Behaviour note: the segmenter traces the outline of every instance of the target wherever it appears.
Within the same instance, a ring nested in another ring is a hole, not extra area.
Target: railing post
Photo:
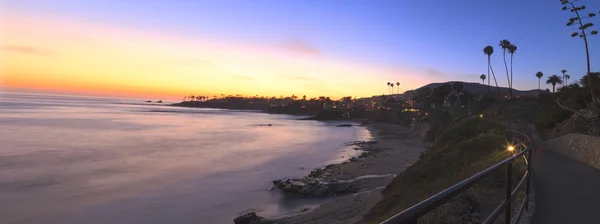
[[[506,178],[506,201],[507,201],[505,213],[505,222],[506,224],[510,224],[511,220],[511,216],[512,210],[511,206],[512,202],[512,196],[511,198],[512,188],[512,161],[511,161],[507,163]]]
[[[531,181],[532,171],[531,166],[532,168],[533,153],[534,149],[532,146],[529,150],[527,160],[527,171],[529,175],[527,178],[526,192],[525,201],[526,199],[525,206],[526,211],[528,210],[529,200],[530,185]]]

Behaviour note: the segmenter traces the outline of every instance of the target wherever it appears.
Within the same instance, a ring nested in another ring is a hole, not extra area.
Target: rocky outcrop
[[[248,212],[234,219],[234,224],[260,224],[267,223],[264,218],[259,216],[254,212]]]
[[[327,182],[312,178],[304,178],[300,179],[296,179],[278,180],[273,181],[273,184],[282,191],[288,194],[301,196],[304,197],[321,197],[334,196],[342,194],[351,193],[355,193],[359,191],[358,187],[351,183],[347,182],[338,182],[340,181]]]
[[[571,133],[557,138],[552,139],[548,141],[549,148],[559,153],[594,167],[600,170],[600,137],[596,136],[587,135]]]

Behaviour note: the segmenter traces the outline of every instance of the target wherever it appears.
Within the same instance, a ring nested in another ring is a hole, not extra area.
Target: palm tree
[[[556,75],[553,75],[547,78],[549,79],[545,82],[548,84],[552,85],[553,87],[553,93],[555,93],[555,88],[556,84],[561,84],[563,83],[562,78]]]
[[[393,89],[395,84],[394,83],[390,83],[391,89],[392,89],[392,93],[390,94],[393,94]]]
[[[196,97],[193,95],[190,96],[192,103],[194,101]]]
[[[536,74],[537,79],[538,77],[538,89],[542,89],[540,87],[541,78],[543,77],[543,73],[540,71],[539,70]]]
[[[564,75],[565,79],[565,86],[569,85],[568,84],[568,80],[570,79],[570,75],[568,74],[566,74]]]
[[[481,78],[482,80],[483,85],[485,85],[485,82],[486,76],[487,75],[483,74],[480,76],[480,80]]]
[[[511,83],[510,76],[509,78],[509,73],[506,60],[506,52],[508,48],[509,48],[511,44],[508,40],[504,39],[500,41],[499,46],[501,46],[503,50],[503,54],[505,67],[506,71],[507,78],[509,90],[509,94],[510,98],[512,98]]]
[[[489,77],[489,72],[491,69],[492,75],[493,77],[497,88],[498,96],[500,96],[499,88],[497,82],[493,69],[491,65],[491,55],[492,55],[494,51],[493,47],[488,45],[483,50],[484,54],[488,56],[488,75]],[[490,81],[488,78],[488,93],[489,91]]]
[[[389,91],[391,95],[391,93],[390,89],[391,83],[390,82],[387,82],[388,89],[388,93]]]
[[[400,82],[396,82],[397,89],[398,89],[397,93],[399,93],[399,90]]]
[[[565,73],[568,71],[564,69],[562,70],[561,71],[562,75],[563,73],[563,81],[565,81]]]
[[[508,51],[510,54],[510,62],[511,66],[510,71],[510,91],[512,97],[513,78],[513,56],[517,49],[517,46],[513,44],[512,44],[508,46]]]

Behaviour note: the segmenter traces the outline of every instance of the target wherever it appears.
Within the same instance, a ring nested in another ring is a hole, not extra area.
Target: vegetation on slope
[[[491,119],[473,117],[460,120],[441,131],[431,150],[423,153],[419,161],[397,177],[382,193],[384,198],[371,209],[365,217],[367,223],[374,223],[379,222],[461,181],[508,157],[510,154],[505,150],[508,138],[503,125]],[[493,208],[501,203],[505,184],[504,171],[500,170],[463,194],[454,198],[449,202],[453,206],[442,206],[423,219],[437,223],[458,223],[481,222]],[[520,166],[514,166],[521,172]]]

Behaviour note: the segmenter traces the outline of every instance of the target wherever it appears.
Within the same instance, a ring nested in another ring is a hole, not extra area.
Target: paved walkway
[[[561,155],[548,149],[549,146],[545,146],[540,149],[534,151],[533,168],[533,174],[532,178],[535,191],[535,211],[531,220],[533,224],[576,224],[596,224],[600,223],[600,170]]]

